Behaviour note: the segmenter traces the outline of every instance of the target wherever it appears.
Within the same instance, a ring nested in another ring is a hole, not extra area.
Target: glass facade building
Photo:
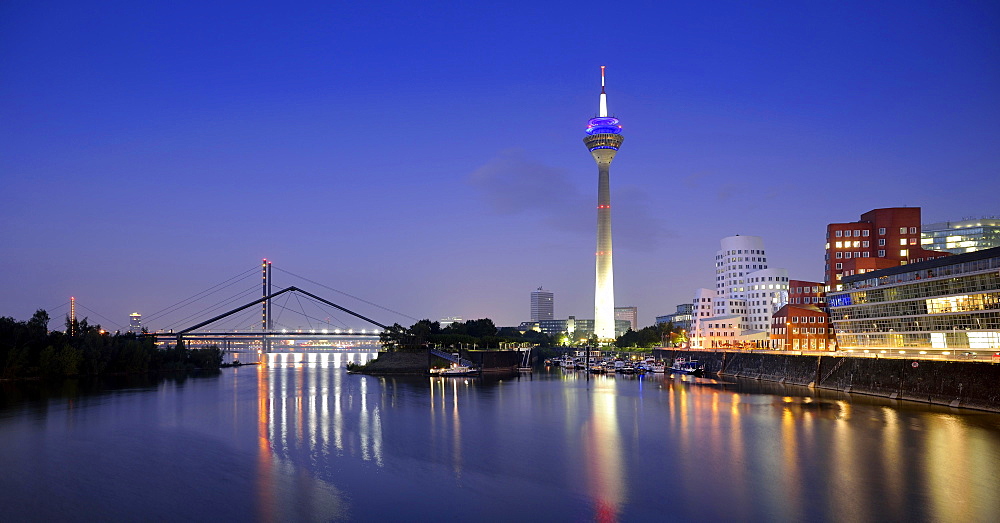
[[[1000,247],[1000,219],[992,218],[982,218],[984,219],[936,223],[923,225],[921,235],[922,248],[937,251],[943,251],[958,254],[977,251],[996,247]]]
[[[831,320],[835,328],[838,345],[843,350],[887,352],[930,351],[945,353],[973,351],[995,351],[1000,349],[1000,247],[844,277],[842,291],[829,293],[828,300]]]

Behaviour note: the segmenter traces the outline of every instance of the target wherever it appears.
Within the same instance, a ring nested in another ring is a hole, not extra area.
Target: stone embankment
[[[705,365],[706,373],[732,377],[748,378],[905,400],[1000,412],[1000,365],[982,362],[969,362],[890,358],[853,357],[838,355],[793,355],[756,352],[716,351],[692,351],[657,349],[658,357],[671,363],[677,356],[696,360]]]

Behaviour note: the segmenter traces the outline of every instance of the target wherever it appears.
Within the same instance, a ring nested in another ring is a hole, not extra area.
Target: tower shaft
[[[595,311],[594,332],[599,340],[613,340],[615,336],[614,309],[614,281],[612,245],[610,193],[610,163],[616,151],[612,149],[599,149],[591,151],[598,165],[599,174],[598,179],[597,238],[595,293]]]
[[[604,69],[602,65],[602,86],[599,108],[599,116],[590,120],[584,142],[598,166],[597,244],[596,257],[594,333],[601,343],[607,343],[615,339],[613,259],[612,250],[610,181],[610,165],[623,141],[619,119],[608,116],[604,77]]]

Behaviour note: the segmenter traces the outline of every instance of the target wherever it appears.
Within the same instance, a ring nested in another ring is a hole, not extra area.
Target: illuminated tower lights
[[[605,66],[601,66],[601,82],[602,86],[598,117],[590,119],[583,140],[598,166],[597,238],[594,333],[600,342],[606,343],[615,339],[613,266],[612,255],[611,219],[609,167],[623,140],[618,118],[608,116],[605,86]]]

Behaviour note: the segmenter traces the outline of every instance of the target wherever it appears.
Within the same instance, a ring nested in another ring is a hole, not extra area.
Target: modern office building
[[[129,315],[129,323],[128,332],[133,333],[142,333],[141,314],[137,312],[134,312]]]
[[[995,217],[989,217],[980,219],[942,222],[923,225],[921,233],[921,247],[930,250],[958,254],[977,251],[996,247],[1000,247],[1000,220]]]
[[[553,292],[545,290],[539,286],[538,289],[531,292],[530,313],[530,321],[537,322],[544,320],[550,320],[554,319],[554,296]]]
[[[661,324],[672,323],[676,330],[691,331],[694,314],[694,304],[691,303],[677,304],[675,313],[661,316],[657,316],[655,320],[656,324]]]
[[[612,342],[615,337],[614,298],[609,167],[623,141],[619,119],[608,116],[604,71],[606,66],[601,66],[601,90],[598,116],[589,120],[584,142],[598,166],[597,236],[595,298],[595,319],[594,332],[602,343]]]
[[[829,322],[828,313],[816,305],[798,304],[787,304],[777,311],[772,317],[771,336],[771,348],[777,350],[804,351],[829,351],[836,350],[834,331]]]
[[[626,321],[629,323],[629,327],[634,331],[638,331],[638,318],[637,307],[633,306],[615,306],[614,311],[616,324],[619,321]]]
[[[1000,247],[934,259],[845,277],[842,280],[843,290],[829,293],[828,302],[839,349],[857,352],[894,353],[941,353],[995,351],[1000,347]]]
[[[850,270],[860,274],[859,265],[872,265],[857,259],[876,258],[884,260],[876,264],[891,264],[898,265],[922,261],[948,255],[944,253],[926,250],[921,245],[921,210],[918,206],[875,209],[862,214],[859,221],[828,224],[826,236],[825,280],[830,289],[836,289],[845,275],[845,270]]]

